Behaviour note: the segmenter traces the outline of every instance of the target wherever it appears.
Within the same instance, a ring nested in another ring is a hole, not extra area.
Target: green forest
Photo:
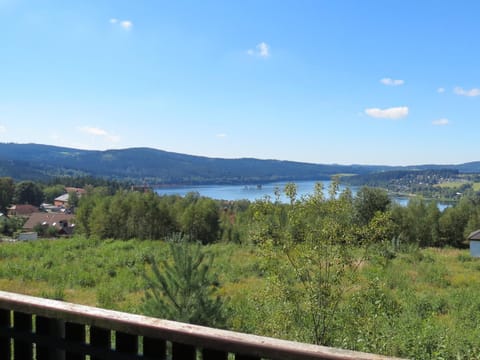
[[[5,290],[244,332],[373,353],[420,359],[444,359],[477,358],[480,353],[478,320],[480,305],[479,260],[470,257],[467,248],[466,235],[480,227],[480,197],[474,192],[467,193],[454,205],[440,212],[436,203],[413,199],[403,207],[392,202],[385,190],[363,187],[354,194],[348,189],[340,192],[338,181],[333,181],[327,197],[319,183],[309,196],[298,197],[295,183],[288,184],[273,197],[254,201],[217,201],[192,192],[186,196],[159,196],[152,192],[131,191],[114,183],[102,183],[88,186],[86,195],[75,200],[76,234],[72,237],[0,244],[0,289]],[[10,189],[4,201],[42,194],[44,198],[54,195],[60,184],[13,183],[4,178],[0,189]],[[279,202],[281,192],[288,196],[288,203]]]
[[[47,181],[60,176],[66,177],[85,176],[138,183],[163,184],[238,184],[296,180],[328,179],[333,175],[339,173],[347,173],[362,174],[389,168],[385,166],[358,165],[339,165],[317,164],[277,160],[266,160],[251,158],[228,159],[212,158],[169,152],[151,148],[135,148],[99,151],[85,150],[38,144],[26,144],[0,143],[0,176],[12,177],[18,180],[30,180]]]

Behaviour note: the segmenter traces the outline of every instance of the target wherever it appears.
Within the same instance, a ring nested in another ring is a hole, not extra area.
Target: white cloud
[[[79,128],[80,131],[94,136],[102,137],[106,139],[111,142],[117,142],[121,139],[120,138],[119,136],[113,135],[102,129],[101,128],[91,127],[85,126],[87,127],[83,127]]]
[[[112,18],[108,21],[112,24],[116,26],[119,26],[125,30],[130,30],[133,26],[133,22],[129,20],[120,20],[116,18]]]
[[[258,44],[257,44],[255,49],[256,50],[252,49],[247,50],[247,54],[251,56],[258,56],[264,58],[266,58],[270,56],[270,47],[267,43],[263,42],[262,42]]]
[[[98,136],[103,136],[107,135],[107,132],[104,130],[99,128],[91,127],[82,127],[81,130],[82,131],[91,135]]]
[[[395,107],[383,109],[377,108],[369,108],[365,109],[365,113],[370,116],[375,118],[392,119],[398,119],[403,118],[407,116],[409,111],[408,107],[404,106],[405,107]]]
[[[404,84],[405,82],[404,80],[388,78],[383,78],[379,81],[383,84],[389,86],[399,86]]]
[[[226,138],[227,136],[228,135],[224,133],[220,133],[215,136],[218,138]]]
[[[125,20],[120,22],[120,26],[126,30],[130,30],[132,28],[133,24],[130,20]]]
[[[454,93],[458,95],[471,97],[480,96],[480,89],[478,88],[473,88],[469,90],[466,90],[461,87],[455,87],[454,89]]]
[[[3,134],[7,132],[7,128],[5,126],[1,125],[0,126],[0,134]]]
[[[432,124],[436,126],[444,126],[449,124],[449,120],[446,118],[442,118],[440,119],[439,119],[432,121]]]
[[[441,87],[440,86],[437,90],[437,93],[444,93],[445,92],[445,88]]]
[[[265,42],[261,42],[261,43],[257,45],[257,48],[261,57],[266,57],[270,56],[270,52],[269,47]]]

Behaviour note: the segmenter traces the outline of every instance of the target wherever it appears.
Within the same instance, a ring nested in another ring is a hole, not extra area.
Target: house
[[[61,212],[65,210],[63,207],[56,206],[51,204],[44,203],[40,205],[40,211],[47,212]]]
[[[17,205],[13,205],[7,209],[7,214],[8,216],[29,217],[32,213],[40,211],[39,210],[39,208],[35,206],[26,204],[21,204]]]
[[[470,253],[472,257],[480,257],[480,229],[473,232],[469,235],[467,239],[469,240],[470,244]]]
[[[65,207],[67,204],[68,206],[69,195],[70,194],[66,193],[54,199],[54,206],[61,207]]]
[[[72,234],[75,224],[74,219],[74,215],[70,214],[62,213],[52,213],[36,212],[31,215],[23,227],[23,231],[28,232],[34,231],[35,228],[39,225],[47,227],[55,227],[59,235]]]
[[[68,187],[65,188],[66,193],[54,199],[54,205],[58,207],[64,207],[68,206],[69,196],[69,194],[74,193],[80,198],[82,196],[86,194],[86,190],[82,188]]]

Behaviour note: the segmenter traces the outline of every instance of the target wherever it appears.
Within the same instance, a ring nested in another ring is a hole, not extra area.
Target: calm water
[[[193,186],[184,187],[164,188],[156,189],[156,192],[161,195],[179,195],[183,196],[190,192],[197,192],[201,195],[215,199],[228,200],[239,200],[244,199],[254,201],[269,196],[273,199],[275,198],[274,192],[276,188],[283,189],[287,182],[276,182],[272,183],[262,184],[259,188],[255,185],[215,185]],[[300,181],[295,183],[297,186],[297,197],[304,195],[312,194],[317,181]],[[324,192],[325,196],[328,196],[328,189],[330,185],[331,181],[321,181],[324,186]],[[287,201],[287,198],[282,193],[281,201]],[[355,193],[355,189],[353,187],[351,191]],[[346,187],[339,187],[342,190]]]
[[[266,196],[270,196],[272,200],[275,198],[274,192],[278,187],[281,191],[288,182],[276,182],[264,184],[260,187],[253,185],[213,185],[193,186],[166,188],[161,188],[154,190],[161,195],[178,195],[183,196],[190,192],[197,192],[201,195],[215,199],[228,200],[239,200],[244,199],[252,201],[263,198]],[[299,181],[294,183],[297,185],[297,199],[304,195],[308,195],[313,193],[315,185],[318,181]],[[404,206],[408,204],[409,199],[404,197],[394,197],[393,200]],[[325,197],[328,197],[328,190],[332,181],[319,181],[323,184]],[[440,211],[451,205],[438,203]],[[354,196],[359,187],[350,187]],[[281,201],[286,202],[289,200],[282,194]],[[340,191],[344,190],[346,186],[340,186]]]

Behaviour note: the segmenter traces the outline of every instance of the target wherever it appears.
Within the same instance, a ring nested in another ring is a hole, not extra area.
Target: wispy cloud
[[[228,135],[224,133],[220,133],[215,136],[218,138],[226,138],[227,136]]]
[[[3,134],[7,132],[7,128],[3,125],[0,125],[0,134]]]
[[[404,80],[398,79],[387,78],[383,78],[379,81],[383,84],[389,86],[399,86],[404,84],[405,82]]]
[[[376,118],[391,119],[395,120],[396,119],[400,119],[405,117],[408,116],[409,111],[408,107],[404,106],[402,107],[395,107],[383,109],[377,108],[369,108],[365,109],[365,113],[370,116]]]
[[[111,18],[109,21],[110,23],[114,25],[119,26],[125,30],[131,30],[131,29],[133,26],[133,22],[129,20],[120,20],[116,18]]]
[[[267,43],[263,42],[257,44],[255,49],[251,49],[247,50],[247,54],[251,56],[256,56],[264,58],[268,58],[270,55],[270,47]]]
[[[440,86],[437,90],[437,93],[444,93],[445,92],[445,88],[441,87]]]
[[[107,140],[111,142],[118,142],[120,139],[120,137],[116,135],[111,134],[105,130],[100,128],[94,127],[84,126],[86,127],[81,127],[78,129],[82,132],[93,136],[102,137]]]
[[[442,118],[432,121],[432,124],[436,126],[444,126],[449,124],[449,120],[446,118]]]
[[[461,87],[455,87],[454,89],[454,93],[458,95],[472,97],[480,96],[480,89],[478,88],[473,88],[469,90],[464,89]]]

